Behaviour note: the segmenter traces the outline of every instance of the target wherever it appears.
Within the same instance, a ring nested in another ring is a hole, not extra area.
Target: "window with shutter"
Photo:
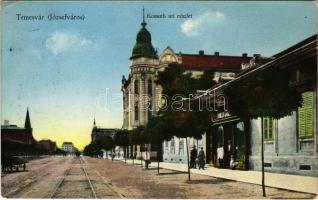
[[[275,126],[274,120],[273,118],[265,117],[264,117],[262,122],[263,124],[263,132],[264,140],[273,140],[274,138],[274,132],[276,127]]]
[[[300,138],[309,138],[313,137],[313,92],[309,91],[310,92],[305,92],[302,94],[303,100],[303,104],[302,106],[298,108],[298,134]]]

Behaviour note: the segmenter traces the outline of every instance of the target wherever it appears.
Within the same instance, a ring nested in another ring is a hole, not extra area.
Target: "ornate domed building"
[[[155,74],[159,65],[159,62],[157,52],[153,46],[151,40],[151,36],[150,32],[146,28],[146,23],[144,19],[141,24],[141,28],[138,33],[136,38],[136,42],[133,48],[132,52],[132,56],[130,58],[130,71],[129,75],[127,79],[123,76],[122,83],[122,87],[124,107],[124,119],[123,128],[130,130],[137,127],[141,125],[145,125],[152,114],[153,113],[156,96],[154,80]]]

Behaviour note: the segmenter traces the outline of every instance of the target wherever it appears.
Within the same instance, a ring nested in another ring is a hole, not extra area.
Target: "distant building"
[[[99,139],[105,137],[107,137],[108,136],[113,138],[115,135],[117,131],[117,129],[111,128],[101,128],[96,126],[96,122],[94,118],[94,124],[91,135],[91,141],[94,142]]]
[[[33,132],[31,125],[29,113],[29,110],[27,109],[26,117],[25,122],[24,128],[19,127],[16,125],[10,125],[9,121],[7,120],[5,120],[4,125],[1,126],[1,141],[7,140],[8,141],[16,142],[26,144],[34,144],[37,142],[36,141],[33,136],[32,132]]]
[[[41,140],[37,143],[43,146],[49,153],[51,153],[55,152],[57,148],[56,144],[57,143],[52,141],[48,139],[46,140]]]
[[[60,148],[68,154],[73,155],[75,153],[76,149],[74,146],[72,142],[63,142],[62,147],[63,148]]]

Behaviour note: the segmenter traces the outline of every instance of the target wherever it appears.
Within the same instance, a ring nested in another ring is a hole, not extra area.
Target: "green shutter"
[[[275,127],[274,120],[273,118],[265,117],[263,119],[263,129],[264,139],[267,140],[273,140],[274,136]]]
[[[304,109],[300,108],[298,112],[298,123],[299,137],[303,138],[304,137],[306,136],[306,113]]]
[[[302,94],[303,100],[303,105],[298,110],[298,127],[299,137],[301,138],[305,138],[312,137],[313,135],[313,92],[306,92]]]
[[[313,112],[312,108],[310,109],[306,109],[306,137],[309,137],[313,135]]]
[[[274,119],[270,118],[268,120],[268,128],[269,126],[268,131],[268,139],[274,139],[272,138],[273,134],[273,120]]]
[[[265,117],[263,119],[263,129],[264,133],[263,131],[264,139],[266,139],[268,138],[268,119],[269,118]]]

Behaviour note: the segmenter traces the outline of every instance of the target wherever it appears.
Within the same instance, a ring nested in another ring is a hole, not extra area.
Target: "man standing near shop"
[[[194,144],[193,148],[190,153],[190,168],[192,168],[196,169],[196,165],[197,151],[196,147]]]

